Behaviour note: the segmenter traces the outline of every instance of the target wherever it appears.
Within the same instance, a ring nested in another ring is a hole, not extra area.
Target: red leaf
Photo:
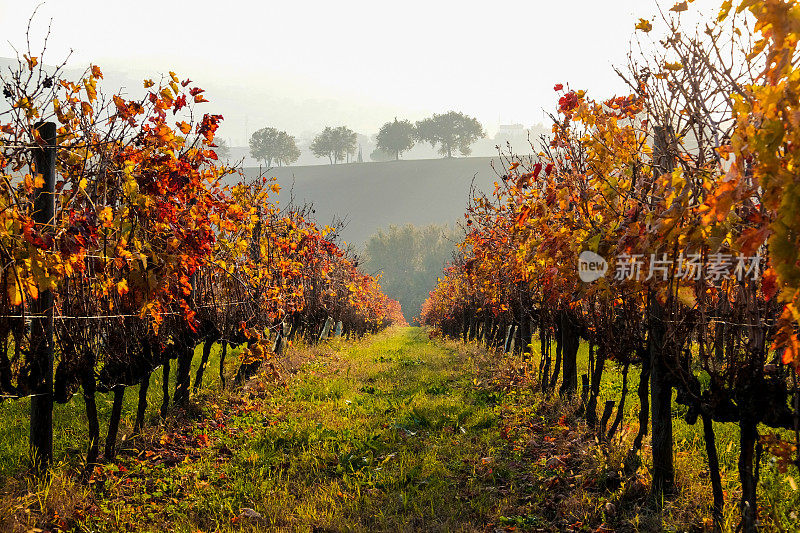
[[[765,299],[770,300],[774,296],[777,291],[777,274],[775,270],[771,267],[770,267],[764,271],[762,277],[762,284],[761,286]]]
[[[518,227],[523,227],[527,219],[529,218],[531,210],[530,206],[526,205],[521,210],[518,216],[517,215],[516,223]]]

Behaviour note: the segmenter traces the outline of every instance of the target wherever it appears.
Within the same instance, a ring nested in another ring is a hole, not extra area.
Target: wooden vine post
[[[32,315],[30,348],[32,361],[31,371],[32,395],[30,406],[30,446],[35,467],[44,473],[52,460],[53,452],[53,388],[54,348],[53,344],[54,320],[53,316],[54,296],[50,290],[42,290],[37,298],[29,303]],[[53,224],[55,215],[55,173],[56,151],[56,125],[50,122],[36,124],[36,130],[41,138],[41,145],[34,149],[34,160],[35,172],[41,175],[44,181],[41,188],[35,188],[34,210],[33,217],[38,231],[45,232],[47,227]]]
[[[654,292],[650,294],[649,332],[649,341],[651,405],[653,474],[652,487],[652,494],[657,504],[661,503],[665,495],[670,493],[674,486],[674,469],[672,447],[673,435],[671,405],[672,399],[672,389],[666,360],[667,354],[665,349],[666,339],[665,310]],[[669,153],[669,141],[670,129],[666,126],[655,127],[653,154],[654,171],[663,174],[670,173],[674,167],[674,162]]]

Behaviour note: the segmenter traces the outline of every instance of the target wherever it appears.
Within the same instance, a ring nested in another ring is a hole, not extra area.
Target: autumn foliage
[[[741,431],[742,528],[753,532],[757,522],[757,457],[766,441],[780,464],[800,463],[797,443],[800,352],[797,336],[799,312],[800,158],[800,69],[796,66],[800,5],[793,1],[725,2],[718,17],[694,36],[672,15],[669,35],[619,73],[631,88],[631,95],[599,100],[559,83],[552,133],[533,158],[507,157],[507,167],[492,194],[474,197],[465,216],[467,234],[461,246],[461,259],[448,267],[422,310],[425,322],[443,333],[508,349],[511,343],[524,352],[538,330],[542,356],[537,367],[543,391],[554,389],[560,371],[564,395],[578,391],[575,358],[579,338],[589,342],[590,367],[583,406],[584,417],[603,439],[617,430],[599,426],[596,403],[605,360],[642,367],[640,434],[634,442],[635,453],[652,422],[653,491],[658,501],[673,487],[671,411],[673,389],[678,402],[688,407],[687,422],[703,421],[707,450],[715,449],[712,421],[737,424]],[[588,283],[579,277],[579,257],[587,250],[608,260],[606,275]],[[719,528],[723,501],[716,452],[708,452],[714,501],[713,518]],[[635,28],[650,33],[653,24],[642,18]],[[762,428],[772,428],[795,441],[788,443]],[[675,15],[689,8],[684,1],[671,10]]]
[[[16,70],[2,76],[3,94],[11,109],[0,114],[0,287],[0,394],[5,398],[24,397],[40,387],[45,377],[29,324],[44,317],[35,305],[45,290],[54,296],[55,338],[55,401],[64,402],[82,388],[89,418],[90,463],[97,459],[99,434],[94,391],[115,391],[115,406],[127,385],[149,382],[150,372],[163,365],[167,373],[171,359],[179,360],[175,404],[185,404],[189,397],[189,368],[196,345],[205,344],[204,357],[214,342],[246,346],[240,358],[242,378],[280,351],[291,338],[318,340],[322,333],[360,336],[402,319],[398,304],[382,294],[378,280],[359,271],[353,258],[335,244],[333,228],[319,226],[308,216],[311,209],[293,206],[280,207],[273,198],[279,186],[266,178],[245,182],[238,169],[219,164],[213,140],[223,117],[200,111],[206,100],[203,89],[171,72],[164,79],[144,81],[145,96],[138,100],[102,93],[102,70],[93,65],[80,80],[66,80],[62,67],[43,67],[38,58],[25,54]],[[48,149],[40,131],[44,122],[56,122],[55,171],[55,217],[47,223],[36,223],[37,198],[44,185],[43,169],[36,168],[35,153]],[[113,455],[117,427],[109,429],[105,456]],[[170,398],[165,388],[165,408]]]

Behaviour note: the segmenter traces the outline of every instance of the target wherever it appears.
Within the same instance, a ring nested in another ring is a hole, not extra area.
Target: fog
[[[480,120],[491,139],[503,123],[530,126],[547,121],[543,110],[554,108],[554,83],[569,83],[574,89],[590,87],[599,98],[626,90],[611,68],[624,64],[637,17],[652,18],[657,12],[654,3],[646,0],[621,0],[611,4],[595,1],[478,3],[409,1],[402,4],[360,1],[324,2],[156,2],[151,0],[113,3],[94,0],[76,0],[69,2],[46,1],[39,8],[33,25],[31,43],[38,49],[52,19],[45,62],[58,63],[74,50],[69,65],[79,69],[96,62],[110,75],[105,87],[115,91],[114,84],[124,85],[133,94],[141,90],[141,80],[172,70],[207,89],[207,110],[226,117],[219,134],[233,146],[246,146],[249,135],[261,126],[273,126],[301,139],[309,138],[325,126],[344,124],[366,137],[375,134],[383,123],[396,117],[414,120],[455,109]],[[0,57],[15,57],[14,47],[23,53],[27,22],[40,0],[0,1]],[[693,9],[712,4],[698,0]]]

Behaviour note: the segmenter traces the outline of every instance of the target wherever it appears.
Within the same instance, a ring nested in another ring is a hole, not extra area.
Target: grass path
[[[587,492],[606,489],[603,480],[582,474],[596,462],[584,437],[561,418],[557,400],[543,403],[524,383],[531,383],[523,367],[502,365],[478,346],[429,339],[426,332],[415,327],[387,331],[354,345],[345,342],[329,344],[281,388],[258,388],[249,392],[253,407],[231,417],[222,446],[232,456],[210,468],[230,481],[204,495],[199,493],[185,518],[189,530],[237,529],[242,526],[262,530],[309,531],[593,531],[604,522],[605,495]],[[249,518],[240,509],[253,509],[259,517]]]
[[[76,464],[65,461],[46,484],[19,475],[0,482],[0,531],[52,530],[57,531],[308,531],[639,531],[701,529],[710,499],[702,481],[682,480],[681,494],[659,515],[645,503],[650,478],[645,465],[636,472],[622,473],[617,452],[592,438],[581,420],[556,397],[546,398],[537,392],[531,362],[518,357],[497,357],[476,346],[430,338],[419,328],[395,328],[354,343],[338,339],[310,348],[292,349],[292,363],[269,366],[242,390],[220,392],[214,380],[193,400],[193,409],[160,425],[154,414],[148,434],[126,445],[116,461],[95,469],[88,487],[75,479]],[[702,472],[704,457],[698,452],[678,456],[680,471]],[[78,432],[83,423],[63,412],[63,424]]]
[[[355,343],[337,339],[310,349],[294,351],[300,361],[293,369],[279,367],[280,376],[268,369],[241,390],[220,393],[213,385],[194,399],[195,409],[170,418],[166,426],[154,422],[147,434],[126,444],[115,462],[96,467],[88,485],[80,483],[74,473],[77,465],[66,460],[46,483],[15,475],[0,483],[0,531],[27,531],[34,528],[53,531],[504,531],[519,528],[524,530],[590,530],[582,525],[604,519],[594,505],[587,516],[564,511],[566,493],[582,493],[581,475],[571,472],[573,457],[588,457],[585,450],[567,454],[565,446],[576,446],[579,436],[562,422],[549,421],[521,406],[531,404],[517,393],[507,392],[488,376],[506,376],[506,391],[517,390],[514,380],[523,378],[513,369],[508,373],[491,368],[491,361],[479,347],[430,339],[418,328],[392,329]]]
[[[264,525],[294,530],[323,531],[365,530],[405,530],[484,531],[489,516],[499,515],[508,502],[493,458],[500,444],[494,400],[475,387],[475,364],[465,353],[429,341],[421,330],[408,328],[378,335],[359,345],[337,349],[305,365],[283,392],[266,395],[265,402],[276,415],[262,420],[263,415],[255,410],[246,421],[259,428],[257,434],[250,438],[228,465],[228,477],[238,480],[234,495],[240,506],[253,508],[264,517]]]

